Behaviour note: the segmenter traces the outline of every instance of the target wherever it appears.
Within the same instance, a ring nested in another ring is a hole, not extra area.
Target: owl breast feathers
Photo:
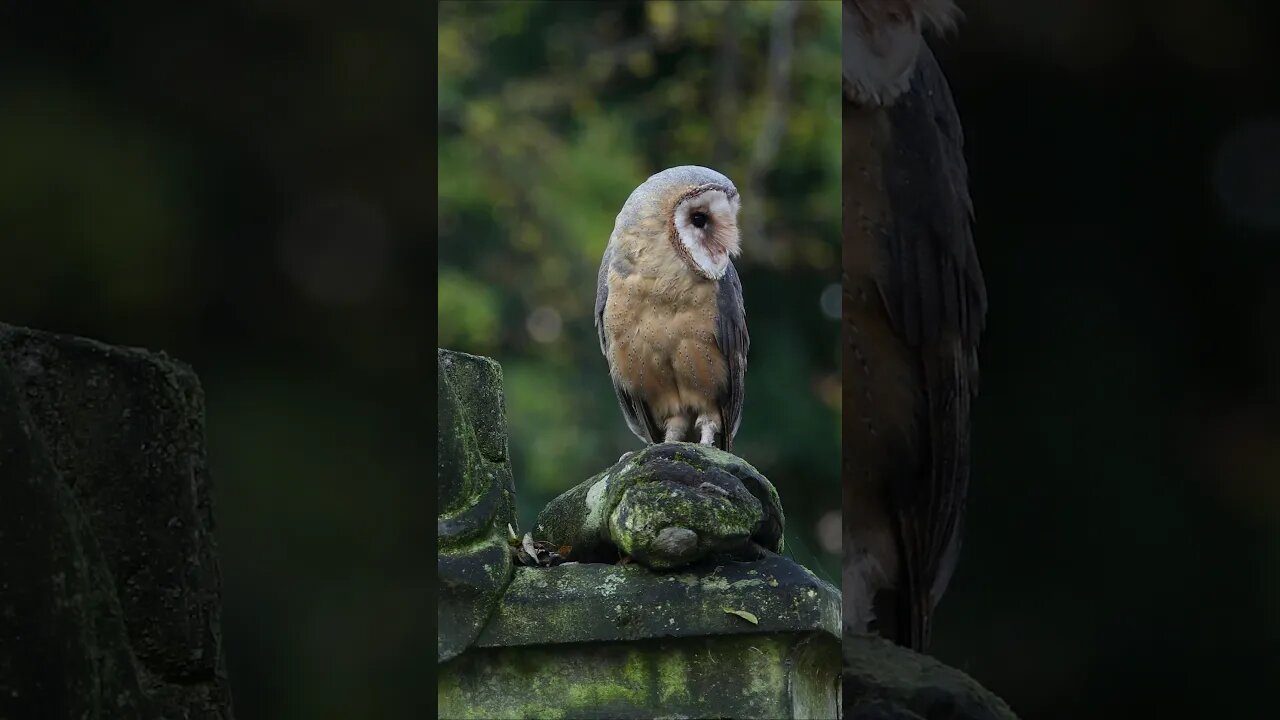
[[[740,199],[732,181],[715,171],[696,166],[682,166],[659,172],[633,191],[618,216],[598,274],[595,318],[601,346],[623,415],[632,431],[645,442],[684,441],[692,434],[694,440],[729,450],[740,423],[749,336],[746,329],[741,284],[731,260],[741,249],[736,218]]]

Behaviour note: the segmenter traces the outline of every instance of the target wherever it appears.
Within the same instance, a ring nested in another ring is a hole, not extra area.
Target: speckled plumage
[[[737,189],[729,179],[712,169],[683,165],[655,174],[634,190],[620,211],[603,257],[598,278],[595,317],[601,345],[623,415],[634,434],[650,444],[684,437],[692,430],[696,439],[729,450],[740,423],[749,337],[746,328],[741,285],[730,258],[738,253]],[[694,227],[689,220],[696,212],[705,215],[705,226]]]

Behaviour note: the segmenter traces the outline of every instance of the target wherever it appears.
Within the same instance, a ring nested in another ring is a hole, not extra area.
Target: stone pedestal
[[[513,522],[514,488],[508,460],[500,366],[488,358],[439,350],[439,579],[438,713],[441,718],[837,718],[840,704],[839,592],[791,560],[769,551],[780,549],[783,519],[777,494],[767,480],[736,456],[691,446],[655,446],[568,491],[544,510],[534,537],[574,546],[570,559],[597,560],[544,567],[514,566],[507,541],[507,522]],[[690,543],[663,546],[669,525]],[[635,555],[638,563],[616,564],[621,548]],[[748,550],[745,555],[719,554],[730,546]],[[677,568],[663,573],[645,563]]]
[[[438,711],[441,718],[838,718],[840,696],[839,596],[835,589],[789,559],[771,553],[761,560],[696,567],[684,572],[657,573],[638,565],[580,564],[518,569],[495,613],[471,650],[439,667]]]

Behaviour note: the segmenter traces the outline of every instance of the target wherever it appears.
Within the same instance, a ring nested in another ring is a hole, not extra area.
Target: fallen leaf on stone
[[[564,564],[564,554],[556,551],[556,547],[551,542],[543,540],[533,540],[530,533],[526,533],[521,540],[513,542],[512,553],[514,560],[522,565],[534,567],[549,567]]]
[[[564,557],[568,557],[572,550],[572,546],[564,545],[559,548],[558,551],[559,554]]]
[[[757,625],[759,624],[757,616],[750,612],[743,610],[724,608],[724,613],[735,615]]]
[[[518,545],[520,541],[516,534],[512,525],[509,522],[507,526],[508,530],[508,540],[509,544],[513,545]]]

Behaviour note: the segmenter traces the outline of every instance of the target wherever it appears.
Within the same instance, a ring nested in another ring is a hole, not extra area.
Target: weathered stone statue
[[[554,499],[539,515],[535,534],[573,548],[573,558],[588,562],[615,562],[621,554],[656,570],[676,569],[714,555],[742,559],[759,559],[762,551],[781,552],[783,541],[783,514],[778,494],[769,481],[741,459],[712,447],[685,443],[664,443],[630,454],[609,469]]]

